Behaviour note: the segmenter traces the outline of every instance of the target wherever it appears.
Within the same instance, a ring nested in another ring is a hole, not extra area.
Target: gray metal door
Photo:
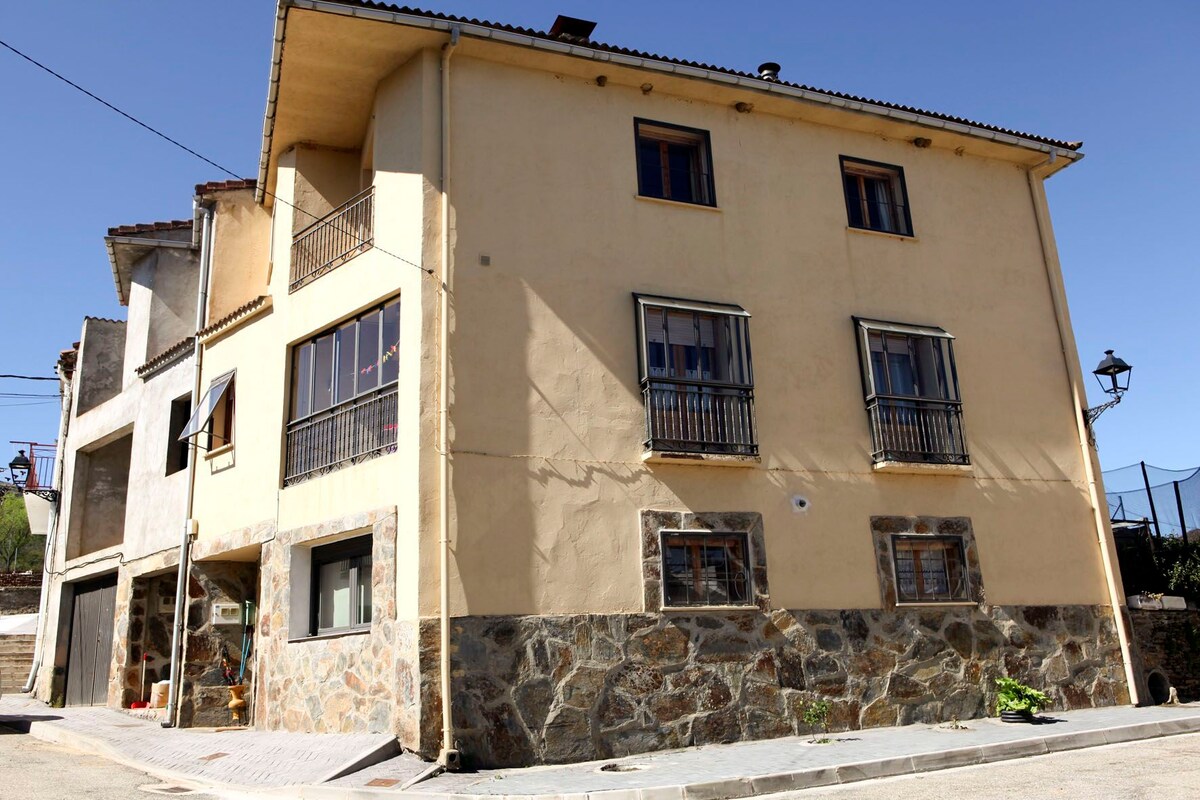
[[[116,575],[112,575],[75,586],[67,668],[66,705],[104,705],[107,700],[109,673],[112,657],[116,591]]]

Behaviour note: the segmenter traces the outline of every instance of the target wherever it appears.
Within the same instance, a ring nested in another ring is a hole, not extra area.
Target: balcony
[[[756,457],[758,453],[754,411],[753,388],[748,386],[695,381],[654,379],[642,382],[647,428],[646,449],[653,453],[707,454]]]
[[[374,187],[370,187],[293,236],[289,292],[293,292],[373,247],[374,201]]]
[[[962,409],[959,403],[912,398],[900,398],[875,396],[868,401],[867,409],[872,433],[872,459],[877,464],[888,462],[903,462],[925,464],[970,465],[962,423]]]
[[[289,424],[287,429],[284,486],[291,485],[311,476],[365,460],[376,455],[395,450],[397,438],[397,386],[393,384],[380,390]]]

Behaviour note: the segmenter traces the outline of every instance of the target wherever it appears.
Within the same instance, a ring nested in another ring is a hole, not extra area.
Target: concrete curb
[[[308,785],[290,788],[292,796],[308,800],[378,800],[385,797],[394,800],[726,800],[940,770],[1009,760],[1099,746],[1152,739],[1171,735],[1200,732],[1199,716],[1034,737],[1011,741],[788,772],[674,786],[616,789],[574,794],[509,795],[505,794],[464,794]]]
[[[210,790],[249,796],[281,791],[287,796],[296,796],[299,787],[294,785],[273,787],[251,786],[211,780],[189,773],[180,772],[140,761],[127,755],[98,737],[62,729],[51,721],[27,720],[23,726],[28,734],[42,741],[67,747],[90,755],[94,755],[165,781],[195,789]],[[322,783],[336,779],[398,755],[402,750],[394,738],[381,744],[365,749],[344,764],[320,779]]]

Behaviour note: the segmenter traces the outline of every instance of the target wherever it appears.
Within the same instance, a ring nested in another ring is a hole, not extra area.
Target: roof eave
[[[858,112],[1035,151],[1053,159],[1064,158],[1066,162],[1055,171],[1083,158],[1076,142],[1069,148],[1027,137],[934,116],[831,95],[815,90],[738,75],[707,68],[597,49],[580,44],[542,38],[498,29],[473,23],[418,16],[388,9],[346,5],[332,0],[279,0],[276,16],[267,103],[264,119],[262,144],[255,196],[256,202],[264,203],[270,163],[288,9],[295,8],[448,32],[455,27],[463,35],[555,53],[688,78],[707,80],[756,92],[791,97],[853,112]]]

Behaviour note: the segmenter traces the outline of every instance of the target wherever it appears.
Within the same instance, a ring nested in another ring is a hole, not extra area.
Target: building
[[[118,301],[129,309],[127,322],[87,317],[78,345],[60,355],[58,369],[65,399],[58,458],[63,461],[57,519],[51,523],[52,539],[36,694],[46,700],[68,704],[125,706],[139,698],[141,655],[148,652],[148,682],[158,678],[166,665],[173,615],[179,545],[186,509],[188,448],[172,441],[189,412],[193,379],[191,344],[198,282],[197,259],[191,219],[111,228],[105,238]]]
[[[182,433],[197,449],[188,572],[205,591],[187,617],[184,694],[214,702],[212,607],[254,602],[252,720],[263,729],[390,732],[422,755],[489,766],[576,761],[687,745],[782,736],[798,730],[801,704],[827,698],[839,729],[929,722],[987,714],[998,674],[1044,687],[1062,707],[1108,706],[1137,699],[1112,546],[1081,411],[1084,394],[1042,182],[1081,158],[1078,144],[783,82],[774,64],[753,75],[595,43],[590,24],[562,17],[545,33],[354,0],[281,2],[259,177],[217,194],[197,412]]]

